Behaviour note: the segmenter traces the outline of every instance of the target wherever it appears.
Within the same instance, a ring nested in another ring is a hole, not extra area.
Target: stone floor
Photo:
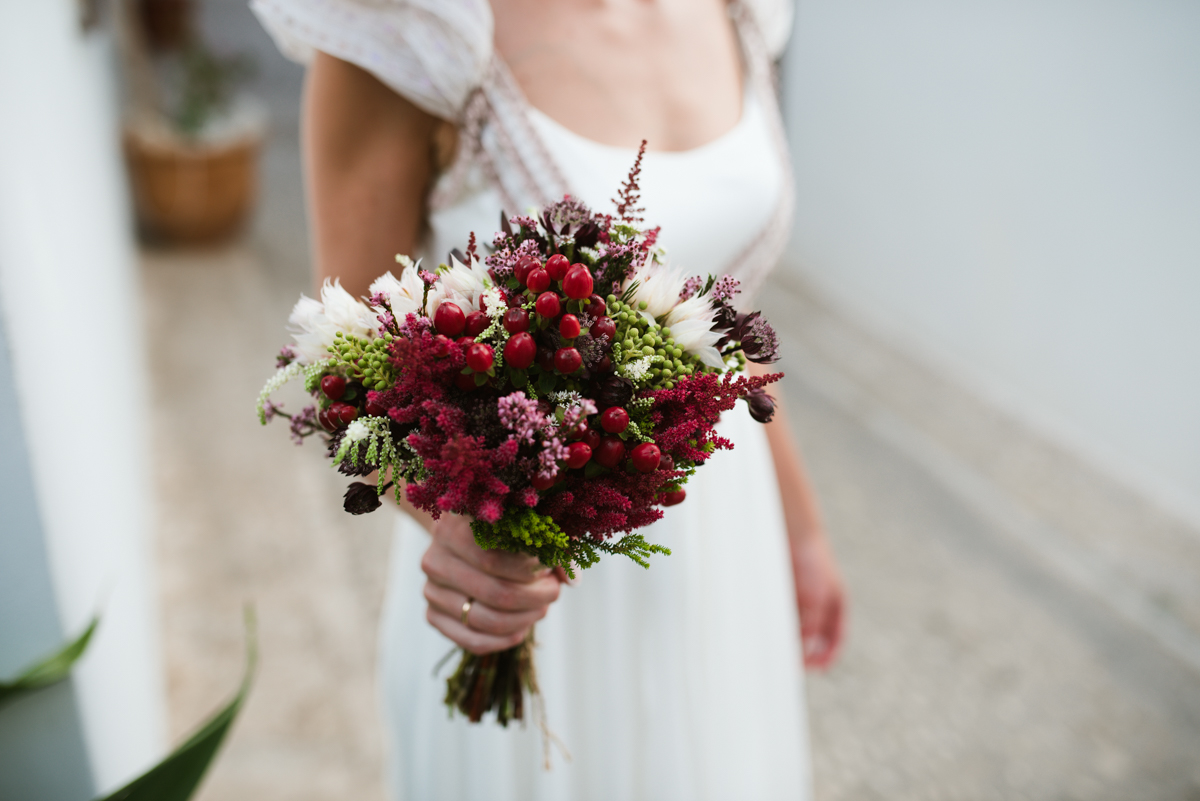
[[[1200,799],[1200,536],[1131,497],[838,316],[805,291],[780,279],[765,296],[768,314],[785,321],[785,394],[851,593],[850,642],[839,665],[809,682],[817,797],[823,801],[862,799]],[[275,57],[241,3],[223,0],[208,5],[206,24],[219,40],[256,50],[261,61],[257,90],[267,95],[277,124],[263,164],[263,203],[251,229],[238,243],[207,251],[145,250],[143,263],[152,378],[158,509],[157,545],[173,736],[182,736],[236,686],[241,661],[241,607],[249,601],[258,611],[262,658],[256,685],[242,718],[200,796],[208,801],[380,799],[383,742],[374,702],[374,633],[383,591],[388,535],[385,515],[352,518],[338,511],[342,481],[322,463],[318,448],[293,448],[282,429],[260,429],[252,403],[271,366],[288,308],[309,283],[295,119],[300,73]]]

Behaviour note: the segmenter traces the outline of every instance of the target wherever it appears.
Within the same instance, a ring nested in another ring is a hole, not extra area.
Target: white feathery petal
[[[656,319],[670,312],[679,302],[679,296],[688,277],[681,267],[661,265],[651,260],[647,260],[622,287],[627,288],[636,281],[638,285],[633,297],[634,306],[643,301],[647,303],[646,313]]]
[[[712,330],[711,321],[700,319],[681,321],[670,326],[671,336],[676,345],[688,353],[697,357],[706,365],[719,369],[724,369],[725,365],[715,345],[721,338],[721,334]]]
[[[295,350],[298,362],[305,365],[324,359],[328,354],[327,347],[333,343],[334,330],[325,316],[323,304],[302,294],[288,319],[296,343]]]
[[[424,284],[414,267],[408,267],[403,271],[400,279],[395,278],[390,270],[370,285],[370,295],[382,294],[386,296],[391,306],[394,315],[398,321],[403,321],[408,314],[419,311],[424,292]]]
[[[668,327],[673,327],[678,323],[693,320],[701,320],[707,322],[710,326],[715,321],[716,313],[708,297],[692,297],[674,307],[667,315],[663,324]]]
[[[322,300],[325,318],[338,330],[342,331],[344,335],[351,335],[361,338],[373,338],[378,327],[377,314],[368,306],[355,298],[341,286],[338,280],[331,281],[327,278],[322,287]]]

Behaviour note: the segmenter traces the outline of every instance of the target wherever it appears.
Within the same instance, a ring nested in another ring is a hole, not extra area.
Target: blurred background
[[[840,663],[808,684],[818,799],[1200,799],[1200,4],[1162,0],[1069,0],[962,3],[801,0],[780,84],[800,192],[794,238],[760,303],[784,336],[784,394],[850,588],[850,640]],[[375,631],[384,586],[390,522],[385,513],[355,519],[339,511],[343,483],[316,449],[295,449],[280,431],[261,431],[252,410],[293,301],[311,285],[297,122],[304,70],[282,58],[241,0],[5,0],[0,18],[0,680],[77,634],[98,611],[102,626],[68,682],[0,707],[0,799],[86,799],[141,772],[233,692],[243,664],[241,605],[257,606],[262,660],[251,700],[199,797],[206,799],[382,799],[382,731],[375,712]]]

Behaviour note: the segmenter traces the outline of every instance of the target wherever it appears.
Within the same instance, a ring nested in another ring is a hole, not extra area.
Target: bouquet
[[[763,387],[783,376],[744,376],[745,361],[773,362],[779,349],[775,332],[758,313],[738,313],[732,304],[739,285],[730,275],[703,280],[666,265],[655,229],[642,228],[637,196],[641,153],[609,214],[597,214],[569,196],[531,216],[503,217],[487,256],[479,255],[475,235],[434,271],[399,255],[400,275],[385,274],[373,283],[365,303],[327,280],[319,301],[302,296],[291,316],[295,342],[281,350],[277,372],[262,391],[258,405],[260,422],[286,417],[297,443],[316,433],[324,437],[332,463],[345,475],[376,479],[349,485],[343,506],[353,515],[373,511],[388,490],[436,518],[445,512],[468,516],[479,547],[528,554],[571,575],[598,562],[602,554],[623,554],[646,568],[651,554],[670,554],[638,532],[686,497],[685,483],[716,451],[734,446],[713,430],[720,416],[743,398],[758,421],[769,421],[775,404]],[[447,685],[446,703],[476,723],[492,710],[501,724],[524,717],[524,693],[537,694],[530,638],[507,651],[479,657],[464,651]],[[270,400],[273,392],[291,379],[301,379],[315,403],[290,415]]]

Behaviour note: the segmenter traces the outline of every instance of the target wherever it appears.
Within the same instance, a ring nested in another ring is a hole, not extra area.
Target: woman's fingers
[[[535,557],[496,550],[484,550],[476,543],[468,521],[459,515],[438,520],[435,532],[437,539],[461,559],[488,574],[514,582],[527,583],[535,580],[550,572]]]
[[[432,582],[475,599],[496,610],[507,612],[523,612],[543,609],[558,598],[561,585],[551,573],[526,583],[522,583],[495,577],[468,563],[446,547],[441,547],[436,540],[426,552],[422,560],[422,569]]]
[[[481,601],[476,600],[471,603],[466,620],[466,627],[474,631],[500,637],[512,636],[528,631],[529,627],[545,616],[546,608],[517,613],[505,612],[491,608]],[[457,619],[462,624],[462,608],[468,597],[459,592],[430,582],[426,582],[424,593],[429,606],[443,615]]]
[[[428,622],[448,638],[471,653],[478,655],[482,655],[514,647],[523,641],[529,629],[504,637],[488,634],[470,629],[462,625],[458,618],[447,615],[429,606],[426,614]]]

